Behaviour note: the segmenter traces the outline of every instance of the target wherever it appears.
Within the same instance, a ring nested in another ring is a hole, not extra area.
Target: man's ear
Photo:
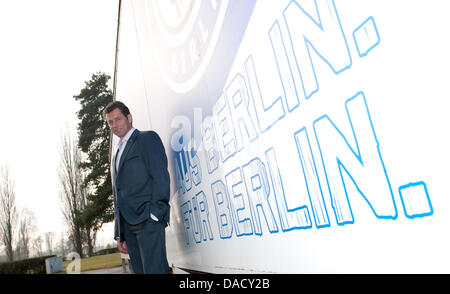
[[[132,116],[133,115],[129,114],[128,113],[127,118],[130,123],[131,125],[133,121]]]

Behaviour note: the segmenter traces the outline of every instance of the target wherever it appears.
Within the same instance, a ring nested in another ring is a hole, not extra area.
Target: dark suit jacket
[[[167,159],[164,147],[160,138],[154,131],[149,131],[141,132],[136,129],[129,139],[121,156],[117,173],[115,172],[114,163],[115,158],[113,157],[112,168],[115,215],[115,227],[114,238],[121,237],[121,241],[124,241],[124,236],[120,224],[120,214],[124,218],[127,223],[134,225],[149,219],[151,213],[167,225],[170,218],[170,208],[169,204],[170,192],[170,179],[167,167]]]

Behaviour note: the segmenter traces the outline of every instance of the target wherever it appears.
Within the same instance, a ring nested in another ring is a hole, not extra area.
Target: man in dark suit
[[[118,136],[120,140],[117,150],[111,164],[112,171],[115,214],[115,237],[120,252],[129,253],[131,265],[134,273],[170,273],[166,255],[165,234],[165,228],[169,222],[170,212],[169,200],[170,196],[170,180],[167,168],[167,157],[160,137],[153,131],[142,132],[132,127],[132,116],[126,105],[119,101],[115,101],[108,104],[104,111],[104,117],[114,135]]]

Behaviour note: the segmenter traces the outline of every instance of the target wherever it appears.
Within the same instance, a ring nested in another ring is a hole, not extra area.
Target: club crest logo
[[[156,0],[152,1],[146,1],[147,21],[152,40],[152,49],[165,81],[172,90],[178,93],[184,93],[190,91],[199,81],[203,75],[213,55],[219,35],[223,25],[225,15],[228,5],[228,0],[191,1],[185,0]]]

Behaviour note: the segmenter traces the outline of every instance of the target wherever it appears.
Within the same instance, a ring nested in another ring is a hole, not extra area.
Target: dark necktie
[[[118,161],[118,156],[123,144],[123,141],[120,141],[118,147],[118,148],[115,156],[114,167],[117,175],[118,168],[117,163],[118,165],[117,159]]]

